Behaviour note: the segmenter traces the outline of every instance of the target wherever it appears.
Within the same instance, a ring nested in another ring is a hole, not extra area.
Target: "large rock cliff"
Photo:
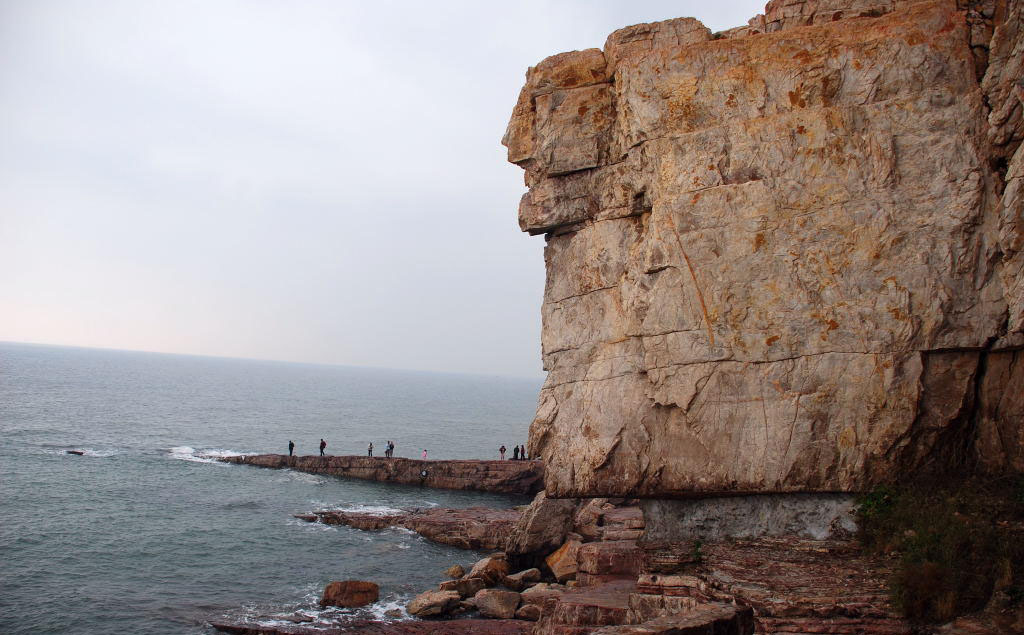
[[[620,29],[599,48],[554,55],[530,69],[504,139],[510,160],[524,168],[529,189],[519,208],[522,230],[546,236],[547,281],[543,306],[543,358],[548,374],[530,436],[531,455],[542,454],[548,495],[674,497],[743,493],[848,492],[921,470],[971,467],[991,471],[1024,470],[1024,164],[1022,0],[774,0],[747,26],[713,34],[697,20],[684,18]]]

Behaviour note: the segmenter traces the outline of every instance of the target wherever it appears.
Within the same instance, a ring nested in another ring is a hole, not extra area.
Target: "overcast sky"
[[[691,14],[715,31],[741,24],[763,9],[763,2],[649,2],[551,1],[506,2],[268,1],[0,1],[0,340],[517,376],[540,376],[540,307],[544,277],[541,239],[518,232],[516,208],[523,190],[521,169],[507,163],[500,141],[528,66],[561,51],[602,46],[609,31],[631,24]]]

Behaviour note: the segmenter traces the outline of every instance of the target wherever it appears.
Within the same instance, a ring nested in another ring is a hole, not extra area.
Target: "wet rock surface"
[[[432,541],[465,549],[485,550],[503,548],[522,513],[513,509],[498,509],[475,507],[462,509],[436,508],[414,510],[393,514],[387,514],[341,511],[321,511],[295,516],[303,520],[335,525],[345,525],[364,530],[378,530],[390,527],[403,527],[416,532]]]
[[[542,489],[543,464],[539,461],[446,460],[442,461],[360,456],[294,456],[267,454],[217,458],[224,462],[276,469],[291,469],[304,472],[384,482],[448,489],[531,495]]]
[[[377,584],[372,582],[353,580],[346,581],[331,581],[324,589],[320,602],[320,606],[332,606],[352,608],[364,606],[376,602],[379,597],[379,588]]]
[[[222,632],[242,635],[440,635],[513,635],[530,633],[534,624],[530,622],[518,620],[466,619],[455,620],[409,621],[382,622],[374,621],[354,622],[343,627],[327,628],[295,626],[266,626],[242,624],[212,623],[213,627]]]

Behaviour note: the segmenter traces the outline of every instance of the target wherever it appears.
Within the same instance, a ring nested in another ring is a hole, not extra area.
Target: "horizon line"
[[[438,374],[463,375],[478,377],[495,377],[511,379],[528,380],[544,379],[546,373],[542,372],[535,376],[529,376],[493,373],[479,373],[460,371],[389,367],[385,366],[371,366],[330,362],[320,362],[254,357],[245,357],[199,353],[188,353],[152,350],[80,345],[72,344],[57,344],[45,342],[30,342],[0,339],[0,345],[7,344],[56,348],[65,348],[126,353],[136,353],[227,360],[330,367],[390,371],[427,373]]]

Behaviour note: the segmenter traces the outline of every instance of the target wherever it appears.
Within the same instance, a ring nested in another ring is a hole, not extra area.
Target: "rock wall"
[[[522,230],[546,237],[542,348],[547,377],[530,435],[530,452],[544,457],[548,495],[674,497],[790,492],[851,492],[909,473],[974,466],[993,472],[1024,469],[1024,163],[1022,2],[998,0],[774,0],[749,25],[714,34],[695,19],[684,18],[620,29],[599,48],[554,55],[530,69],[504,138],[509,160],[523,167],[528,188],[518,212]]]
[[[311,473],[436,488],[530,495],[537,493],[542,488],[544,467],[540,461],[452,460],[445,461],[355,456],[293,456],[270,454],[225,457],[218,459],[223,462],[279,469],[285,468]]]

